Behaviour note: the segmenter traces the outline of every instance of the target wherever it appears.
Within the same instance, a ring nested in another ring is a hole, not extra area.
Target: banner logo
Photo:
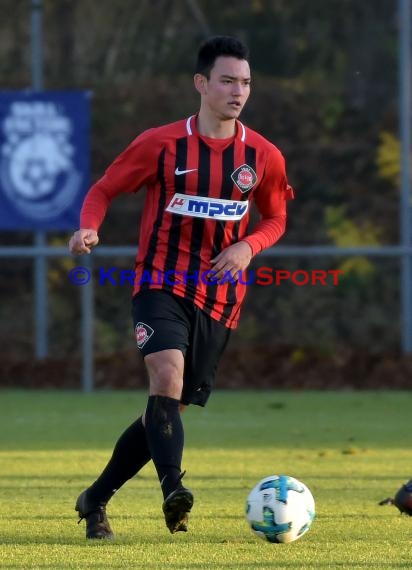
[[[0,143],[0,179],[3,191],[16,210],[35,220],[43,220],[56,217],[70,206],[82,183],[82,177],[74,162],[75,149],[72,143],[73,125],[71,120],[57,102],[40,100],[12,101],[0,125],[1,136]]]

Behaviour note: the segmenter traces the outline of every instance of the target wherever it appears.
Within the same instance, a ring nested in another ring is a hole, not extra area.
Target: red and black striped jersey
[[[213,318],[232,328],[236,327],[240,309],[246,290],[246,283],[223,279],[217,284],[209,281],[205,275],[212,270],[210,261],[223,249],[240,240],[248,241],[254,255],[277,241],[284,232],[286,220],[286,200],[291,197],[291,189],[287,182],[284,157],[275,146],[259,134],[236,121],[236,135],[228,139],[213,139],[198,134],[195,115],[187,119],[148,130],[137,137],[109,167],[102,178],[91,188],[85,199],[81,214],[81,228],[99,229],[111,200],[120,193],[139,191],[143,186],[147,188],[142,217],[138,251],[136,259],[134,294],[145,288],[161,288],[191,300]],[[253,200],[261,215],[261,221],[248,233],[249,211]]]

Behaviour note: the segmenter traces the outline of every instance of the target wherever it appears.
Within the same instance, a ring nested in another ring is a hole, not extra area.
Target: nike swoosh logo
[[[180,170],[178,166],[175,170],[175,175],[177,176],[192,172],[197,171],[197,169]]]

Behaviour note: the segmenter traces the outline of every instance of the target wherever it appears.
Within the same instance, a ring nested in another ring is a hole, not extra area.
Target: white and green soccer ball
[[[284,475],[273,475],[260,480],[249,494],[246,503],[246,519],[253,532],[261,538],[272,543],[288,543],[296,540],[305,534],[310,528],[315,515],[315,503],[312,494],[306,485],[292,477]]]

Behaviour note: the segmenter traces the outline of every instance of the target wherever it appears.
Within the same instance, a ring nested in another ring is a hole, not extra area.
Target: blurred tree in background
[[[137,134],[149,127],[183,118],[197,110],[198,100],[192,81],[195,55],[200,42],[210,34],[235,34],[250,45],[253,77],[252,95],[241,119],[275,143],[287,158],[290,183],[296,188],[296,201],[290,205],[288,231],[281,244],[325,244],[348,245],[392,244],[398,242],[399,148],[397,117],[398,32],[396,2],[386,0],[240,0],[231,3],[214,0],[121,0],[44,0],[44,81],[46,89],[82,89],[92,91],[92,179],[97,179],[112,160]],[[339,285],[302,287],[286,284],[276,287],[252,287],[244,309],[243,322],[233,341],[237,345],[259,343],[311,346],[332,352],[343,346],[379,352],[399,347],[398,260],[365,259],[277,259],[260,256],[253,264],[289,269],[345,269]],[[0,307],[4,351],[25,354],[31,350],[28,332],[32,330],[32,274],[29,262],[3,261],[0,283],[1,296],[9,300]],[[30,2],[26,0],[0,0],[0,80],[3,89],[30,88]],[[78,292],[68,283],[67,272],[79,260],[67,259],[50,262],[51,326],[52,354],[65,355],[78,350],[79,338],[74,336],[79,318]],[[129,287],[96,287],[96,347],[103,353],[133,347],[128,303]],[[102,244],[136,244],[143,193],[119,199],[114,203],[101,232]],[[31,234],[2,233],[2,244],[31,243]],[[131,268],[132,259],[102,259],[99,265]],[[67,243],[67,235],[51,234],[50,243]]]

